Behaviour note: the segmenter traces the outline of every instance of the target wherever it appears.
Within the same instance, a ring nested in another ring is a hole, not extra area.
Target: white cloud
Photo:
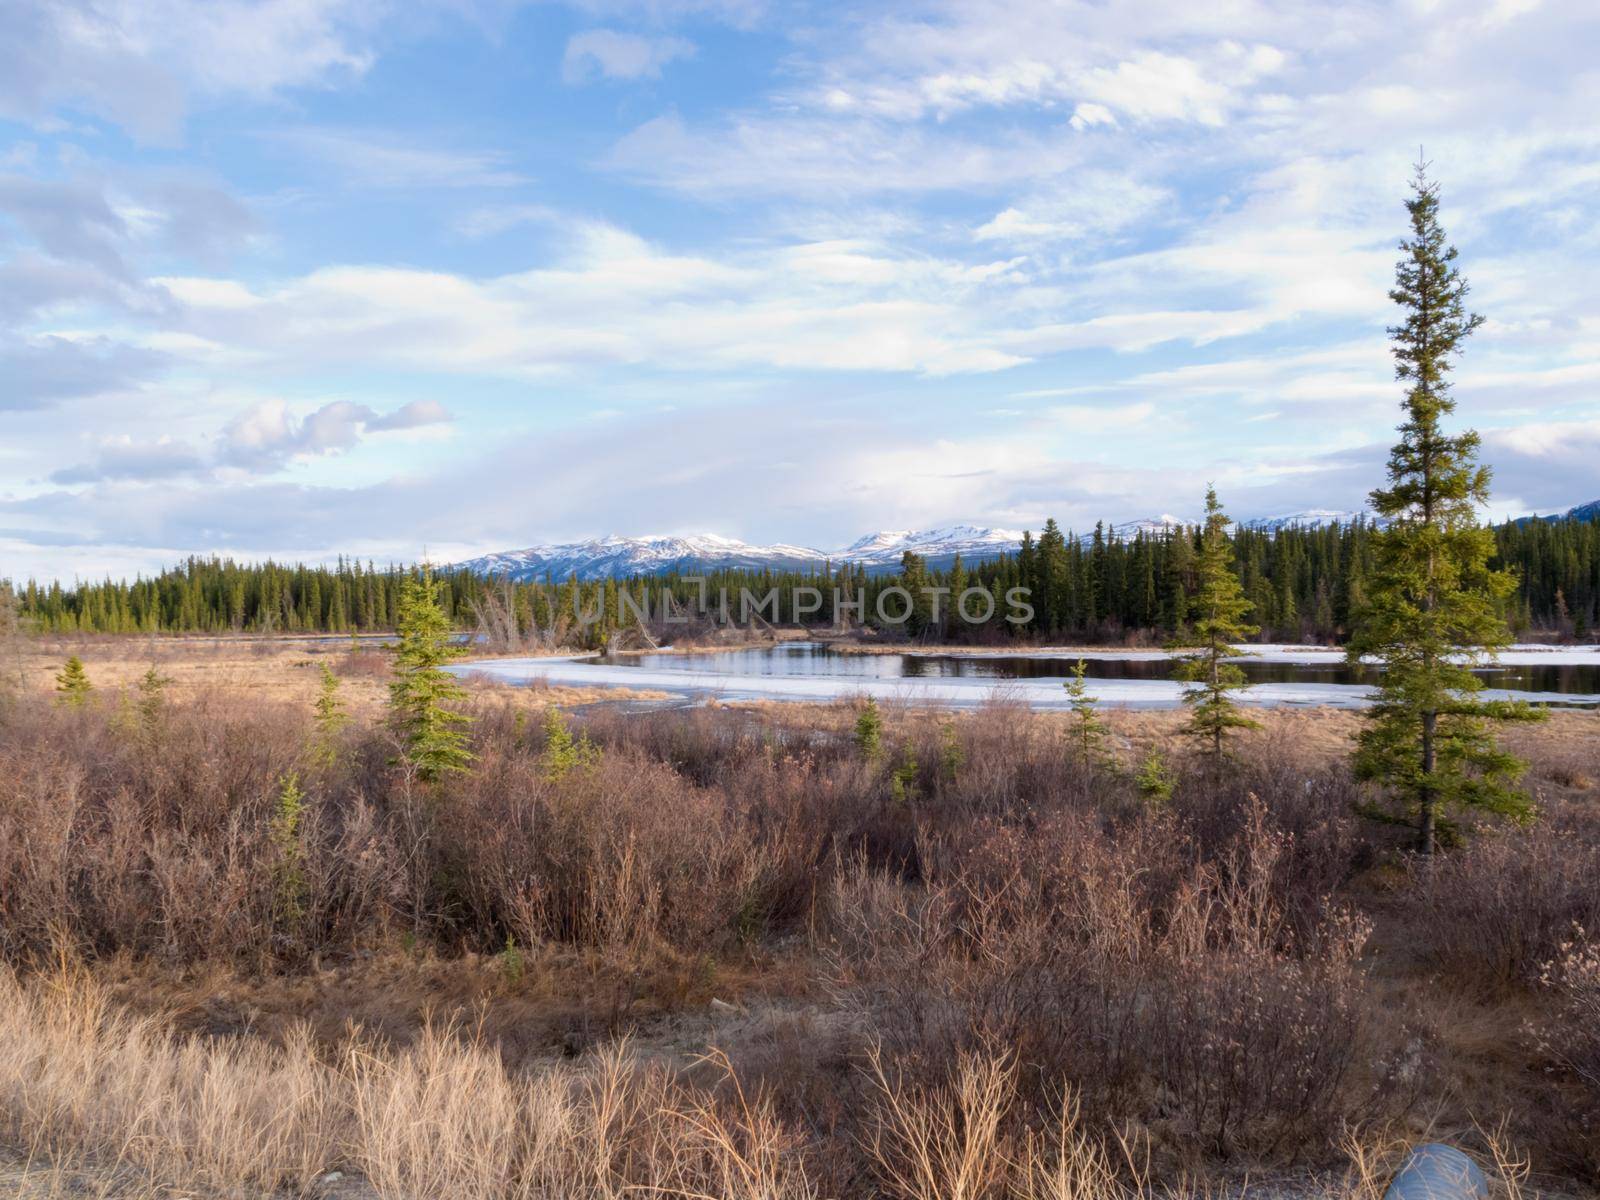
[[[1068,123],[1075,129],[1082,130],[1098,126],[1112,126],[1117,123],[1114,114],[1103,105],[1091,102],[1083,102],[1076,105]]]
[[[1144,401],[1125,405],[1061,405],[1048,410],[1049,420],[1074,437],[1111,435],[1135,436],[1157,416],[1158,411],[1154,402]],[[1170,430],[1171,413],[1163,418]]]
[[[403,141],[380,131],[312,128],[272,133],[269,139],[288,146],[314,162],[322,171],[334,173],[349,187],[412,189],[424,188],[490,188],[513,187],[529,182],[526,177],[510,167],[506,156],[498,151],[442,149]]]
[[[284,401],[269,401],[257,404],[229,423],[218,439],[216,458],[217,464],[261,473],[278,470],[292,460],[345,452],[357,445],[367,433],[405,430],[445,423],[453,419],[443,406],[433,401],[415,401],[389,414],[379,414],[366,405],[345,401],[332,401],[297,419]]]
[[[1065,174],[1017,204],[1007,207],[975,231],[977,239],[1023,243],[1100,238],[1132,226],[1150,223],[1159,207],[1172,199],[1169,191],[1117,173],[1093,169]]]
[[[369,0],[21,0],[0,10],[0,56],[8,65],[0,77],[0,114],[31,121],[45,118],[58,106],[81,107],[153,140],[175,138],[191,93],[264,97],[280,89],[364,74],[374,59],[369,39],[386,6]]]
[[[149,481],[164,480],[191,474],[203,469],[206,461],[196,448],[183,440],[163,437],[150,441],[141,441],[127,435],[102,440],[93,461],[54,471],[50,478],[56,484],[69,485],[117,480]]]
[[[570,228],[571,253],[550,267],[480,280],[452,274],[387,268],[333,267],[240,297],[239,289],[202,278],[170,278],[160,281],[182,308],[175,326],[226,354],[279,362],[286,354],[303,364],[404,364],[420,369],[527,377],[586,367],[640,363],[676,371],[773,367],[796,370],[870,370],[941,374],[995,370],[1022,360],[999,344],[998,330],[972,326],[969,307],[1014,286],[1007,261],[971,264],[925,256],[892,255],[864,242],[785,245],[720,260],[667,252],[612,226],[589,224]]]
[[[620,139],[605,161],[614,170],[652,185],[693,196],[717,199],[731,196],[828,198],[956,191],[989,192],[1067,171],[1083,162],[1085,151],[1074,141],[1027,132],[970,136],[912,126],[887,126],[869,119],[782,113],[776,116],[739,115],[713,128],[692,128],[674,114],[653,118]]]
[[[513,204],[509,205],[490,205],[477,208],[457,219],[454,227],[463,236],[469,238],[483,238],[496,236],[522,225],[553,225],[561,221],[557,211],[543,205]]]
[[[583,83],[598,77],[617,80],[658,79],[665,64],[692,56],[696,47],[690,42],[677,36],[649,37],[607,29],[590,29],[569,38],[562,60],[563,77],[570,83]]]

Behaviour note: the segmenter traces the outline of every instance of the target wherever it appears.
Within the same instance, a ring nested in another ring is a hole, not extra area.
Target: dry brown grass
[[[377,716],[386,702],[390,660],[380,638],[341,639],[267,638],[130,637],[85,635],[26,639],[22,644],[21,671],[25,693],[43,698],[53,695],[56,675],[70,654],[82,658],[91,681],[106,702],[133,691],[150,668],[169,680],[168,693],[175,701],[217,695],[310,705],[320,688],[322,664],[328,665],[341,680],[340,699],[354,715]],[[550,704],[567,707],[615,699],[641,700],[666,698],[666,693],[650,690],[567,687],[512,688],[483,677],[467,679],[470,689],[492,691],[508,703],[538,710]]]
[[[731,1200],[804,1200],[814,1195],[792,1137],[761,1097],[723,1099],[659,1064],[642,1063],[623,1042],[591,1060],[513,1073],[472,1029],[430,1026],[411,1046],[394,1050],[354,1036],[331,1052],[319,1051],[302,1035],[277,1045],[255,1038],[214,1040],[174,1034],[158,1020],[118,1011],[87,976],[69,971],[25,984],[0,970],[0,1130],[23,1161],[64,1182],[74,1169],[90,1170],[109,1190],[180,1188],[221,1195],[314,1192],[329,1172],[354,1170],[378,1197],[477,1200],[615,1198],[637,1194]]]
[[[776,1115],[771,1102],[736,1085],[728,1060],[715,1055],[704,1065],[723,1085],[708,1087],[661,1063],[644,1060],[624,1041],[586,1060],[512,1071],[471,1027],[435,1026],[401,1050],[352,1035],[332,1051],[319,1051],[301,1036],[282,1043],[175,1035],[158,1020],[120,1012],[86,974],[67,968],[25,983],[0,970],[0,1130],[17,1155],[0,1169],[0,1183],[30,1200],[91,1196],[129,1200],[310,1194],[381,1200],[614,1200],[641,1195],[691,1200],[813,1200],[823,1195],[801,1135]],[[1092,1132],[1070,1092],[1044,1121],[1019,1128],[1016,1111],[1023,1102],[1015,1059],[1006,1052],[965,1055],[948,1085],[910,1084],[874,1049],[864,1070],[865,1099],[870,1115],[863,1145],[874,1194],[911,1200],[1160,1200],[1252,1194],[1248,1180],[1225,1186],[1156,1171],[1139,1134]],[[1260,1189],[1267,1193],[1377,1200],[1406,1145],[1391,1133],[1346,1134],[1344,1171]],[[1490,1136],[1483,1155],[1499,1200],[1528,1196],[1526,1165]]]

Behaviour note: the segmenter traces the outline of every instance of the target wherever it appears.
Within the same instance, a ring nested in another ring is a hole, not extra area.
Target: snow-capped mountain
[[[847,562],[864,566],[870,571],[877,569],[897,569],[903,553],[909,550],[925,558],[931,569],[948,569],[957,554],[968,564],[991,560],[1016,551],[1023,534],[1017,530],[961,525],[925,531],[882,531],[868,535],[829,556],[836,563]]]
[[[1194,520],[1168,514],[1162,514],[1158,516],[1112,524],[1106,528],[1121,541],[1130,541],[1140,533],[1148,535],[1159,535],[1170,529],[1176,529],[1195,524]],[[1092,533],[1082,536],[1083,541],[1092,541]]]
[[[1017,552],[1022,531],[1001,528],[960,525],[928,530],[888,530],[871,533],[836,551],[784,544],[760,545],[711,534],[650,537],[611,536],[587,541],[537,546],[475,558],[456,565],[483,575],[504,576],[517,581],[568,578],[574,574],[584,580],[730,569],[809,570],[852,563],[874,573],[897,570],[903,553],[909,549],[924,558],[931,569],[948,570],[957,554],[968,566]],[[1374,520],[1369,513],[1312,509],[1240,522],[1244,527],[1268,531],[1349,523],[1359,519]],[[1164,515],[1105,525],[1105,533],[1127,542],[1139,534],[1159,535],[1167,530],[1198,524],[1198,519]],[[1600,518],[1600,500],[1559,515],[1579,519]],[[1084,544],[1092,541],[1093,531],[1072,531]]]
[[[1583,521],[1600,519],[1600,500],[1595,500],[1587,503],[1575,506],[1563,512],[1545,515],[1533,514],[1518,519],[1515,523],[1520,524],[1535,520],[1556,521],[1569,519]]]
[[[1314,528],[1335,524],[1344,525],[1352,524],[1359,519],[1364,519],[1370,523],[1375,521],[1371,513],[1353,511],[1318,509],[1310,509],[1278,516],[1252,519],[1241,522],[1244,527],[1260,530],[1273,531],[1295,527]]]
[[[456,564],[481,575],[501,576],[517,581],[570,578],[574,573],[582,581],[638,575],[658,575],[677,571],[683,573],[722,569],[759,569],[800,570],[821,566],[829,556],[815,549],[779,544],[762,546],[711,534],[676,536],[640,537],[611,536],[587,541],[530,547],[525,549],[491,554]]]
[[[947,569],[958,553],[967,564],[990,560],[1015,551],[1022,537],[1020,531],[965,526],[923,531],[884,531],[868,535],[835,552],[784,544],[758,545],[712,534],[652,537],[606,537],[588,541],[539,546],[486,555],[456,565],[483,575],[503,576],[517,581],[568,578],[575,574],[582,580],[728,569],[808,570],[846,563],[859,564],[871,572],[897,570],[903,551],[910,550],[925,557],[932,569]]]

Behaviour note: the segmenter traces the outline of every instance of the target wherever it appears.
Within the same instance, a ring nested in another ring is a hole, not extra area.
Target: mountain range
[[[729,569],[789,571],[852,563],[872,573],[896,571],[905,550],[921,555],[931,569],[947,570],[958,554],[969,566],[1016,552],[1023,535],[1021,530],[965,525],[925,530],[888,530],[868,534],[842,548],[831,551],[786,544],[759,545],[713,534],[632,537],[615,535],[584,541],[542,545],[486,555],[455,564],[474,573],[522,581],[576,577],[584,581],[640,575],[686,574]],[[1241,522],[1245,527],[1267,530],[1349,523],[1368,514],[1315,509]],[[1157,533],[1172,527],[1196,524],[1196,519],[1166,514],[1105,527],[1125,541],[1140,532]],[[1600,518],[1600,500],[1559,515],[1579,519]],[[1087,543],[1093,533],[1080,535]]]

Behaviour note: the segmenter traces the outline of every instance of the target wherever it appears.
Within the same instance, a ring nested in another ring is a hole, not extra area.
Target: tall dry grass
[[[275,1045],[254,1037],[220,1040],[174,1034],[155,1018],[118,1011],[88,977],[71,971],[26,983],[0,969],[0,1136],[33,1163],[91,1167],[104,1178],[232,1195],[242,1189],[307,1195],[329,1171],[355,1171],[380,1198],[512,1200],[523,1198],[717,1197],[721,1200],[804,1200],[815,1195],[793,1137],[762,1098],[724,1099],[664,1066],[642,1062],[623,1043],[587,1062],[519,1073],[506,1070],[495,1050],[466,1028],[431,1028],[409,1048],[388,1048],[356,1038],[321,1053],[302,1034]]]
[[[354,1172],[352,1194],[391,1200],[614,1200],[642,1196],[695,1200],[819,1200],[815,1154],[761,1097],[687,1081],[682,1071],[642,1060],[624,1042],[586,1061],[513,1073],[470,1028],[432,1028],[410,1048],[387,1048],[356,1037],[324,1053],[299,1036],[274,1046],[255,1038],[221,1041],[172,1034],[156,1019],[119,1012],[87,975],[69,969],[25,982],[0,970],[0,1134],[28,1165],[9,1175],[21,1195],[208,1196],[319,1194],[330,1172]],[[850,1194],[918,1200],[1180,1200],[1219,1193],[1199,1180],[1155,1171],[1141,1136],[1091,1131],[1072,1093],[1042,1120],[1020,1125],[1015,1118],[1026,1102],[1013,1054],[965,1054],[948,1084],[911,1083],[876,1049],[862,1072],[869,1117],[862,1148],[871,1178]],[[1318,1179],[1316,1195],[1376,1200],[1404,1148],[1401,1141],[1347,1136],[1345,1172]],[[1526,1168],[1491,1139],[1490,1162],[1500,1195],[1519,1200]],[[725,1081],[732,1073],[725,1060],[710,1064]]]

